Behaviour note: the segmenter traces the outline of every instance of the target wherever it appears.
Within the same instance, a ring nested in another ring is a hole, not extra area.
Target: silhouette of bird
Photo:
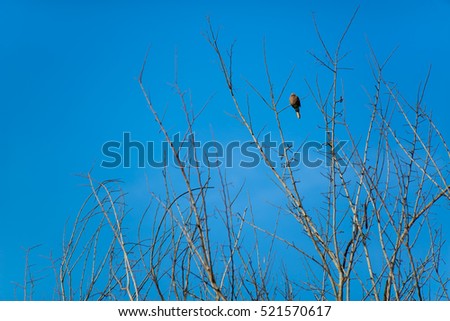
[[[298,119],[302,118],[301,117],[300,112],[301,103],[299,98],[295,93],[291,93],[289,100],[290,105],[293,107],[296,113]]]

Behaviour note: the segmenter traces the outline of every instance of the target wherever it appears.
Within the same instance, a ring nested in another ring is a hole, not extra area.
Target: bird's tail
[[[301,117],[299,110],[296,110],[296,114],[298,119],[302,118]]]

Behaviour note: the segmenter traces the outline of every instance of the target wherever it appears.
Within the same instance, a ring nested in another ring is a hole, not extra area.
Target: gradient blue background
[[[306,52],[320,50],[311,19],[314,12],[326,41],[334,42],[357,6],[362,6],[345,45],[352,52],[346,62],[353,70],[346,85],[347,94],[367,105],[363,84],[370,84],[368,38],[379,58],[386,57],[396,46],[400,46],[386,72],[409,99],[414,99],[418,83],[424,79],[429,65],[433,65],[426,102],[445,138],[449,139],[450,43],[450,0],[414,1],[216,1],[4,1],[0,3],[0,167],[2,175],[0,189],[0,299],[21,299],[21,290],[13,282],[23,283],[24,249],[42,243],[31,255],[36,275],[45,278],[37,284],[35,299],[48,299],[52,297],[49,279],[54,279],[46,257],[52,252],[54,257],[60,256],[63,228],[69,216],[73,217],[89,191],[82,185],[87,182],[76,175],[93,169],[96,179],[121,178],[125,181],[131,207],[137,209],[149,199],[145,181],[151,169],[103,169],[98,165],[102,159],[101,145],[108,140],[120,140],[124,131],[131,132],[133,139],[147,141],[156,130],[156,124],[146,107],[137,79],[147,48],[151,46],[146,83],[151,91],[154,104],[163,110],[169,105],[169,113],[180,113],[172,89],[167,84],[174,80],[174,56],[177,51],[180,85],[193,92],[193,101],[201,106],[212,93],[216,95],[203,116],[204,124],[212,124],[215,137],[219,140],[242,138],[244,133],[237,123],[219,121],[232,110],[214,54],[202,35],[207,29],[206,16],[210,16],[214,25],[221,28],[221,40],[224,45],[236,40],[236,66],[241,74],[263,87],[262,38],[266,39],[268,56],[276,81],[282,81],[294,64],[297,68],[288,91],[296,91],[304,97],[304,117],[317,117],[317,111],[308,111],[308,105],[315,109],[304,83],[304,78],[313,79],[319,67]],[[269,196],[250,181],[249,187],[262,202]],[[313,132],[317,129],[314,121],[304,121],[302,131]],[[173,115],[172,131],[184,118]],[[355,113],[352,117],[365,121],[366,114]],[[211,133],[211,127],[204,127],[204,133]]]

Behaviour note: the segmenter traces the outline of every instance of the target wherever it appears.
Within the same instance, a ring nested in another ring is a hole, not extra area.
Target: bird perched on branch
[[[301,103],[299,98],[295,93],[291,93],[289,100],[290,105],[293,107],[296,113],[298,119],[302,118],[301,117],[300,112]]]

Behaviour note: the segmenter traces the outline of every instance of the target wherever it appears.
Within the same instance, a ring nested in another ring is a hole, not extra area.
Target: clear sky
[[[432,71],[426,102],[448,141],[450,136],[448,94],[450,90],[450,0],[414,1],[399,0],[361,1],[286,1],[229,1],[210,0],[188,1],[46,1],[2,0],[0,4],[0,156],[1,181],[0,191],[0,300],[16,298],[14,283],[23,280],[24,248],[43,244],[33,252],[32,260],[44,268],[50,264],[45,258],[52,250],[54,258],[60,255],[63,227],[68,217],[74,215],[89,191],[83,184],[87,183],[77,175],[92,170],[96,179],[121,178],[126,182],[132,207],[139,208],[146,196],[145,177],[151,169],[100,169],[102,144],[109,140],[120,140],[123,132],[131,132],[133,139],[147,141],[157,130],[138,86],[137,79],[147,48],[151,47],[146,81],[155,104],[163,109],[168,106],[168,117],[173,118],[173,128],[183,121],[178,106],[174,107],[173,91],[167,84],[174,79],[174,57],[177,52],[180,85],[191,90],[195,104],[202,105],[212,93],[216,95],[204,114],[204,133],[214,132],[215,137],[225,141],[242,137],[243,130],[225,114],[232,110],[214,54],[202,34],[207,30],[206,16],[221,30],[221,41],[226,45],[236,39],[235,54],[239,75],[257,83],[262,75],[262,42],[265,37],[269,62],[273,67],[275,81],[283,80],[293,65],[297,67],[288,91],[296,91],[304,98],[303,117],[312,117],[308,107],[315,108],[306,88],[304,78],[313,79],[318,67],[306,51],[319,51],[320,47],[313,29],[311,14],[315,14],[326,41],[335,41],[356,7],[360,4],[360,11],[348,36],[346,47],[351,51],[346,63],[354,69],[346,84],[350,94],[360,98],[362,107],[367,102],[363,86],[370,84],[368,39],[379,57],[385,57],[398,45],[397,51],[387,72],[407,97],[415,98],[417,86],[432,64]],[[314,132],[317,125],[313,121],[304,123],[304,132]],[[250,184],[262,200],[266,197],[265,192]],[[51,294],[41,292],[39,298],[49,298]],[[43,276],[52,277],[51,272],[44,272]]]

